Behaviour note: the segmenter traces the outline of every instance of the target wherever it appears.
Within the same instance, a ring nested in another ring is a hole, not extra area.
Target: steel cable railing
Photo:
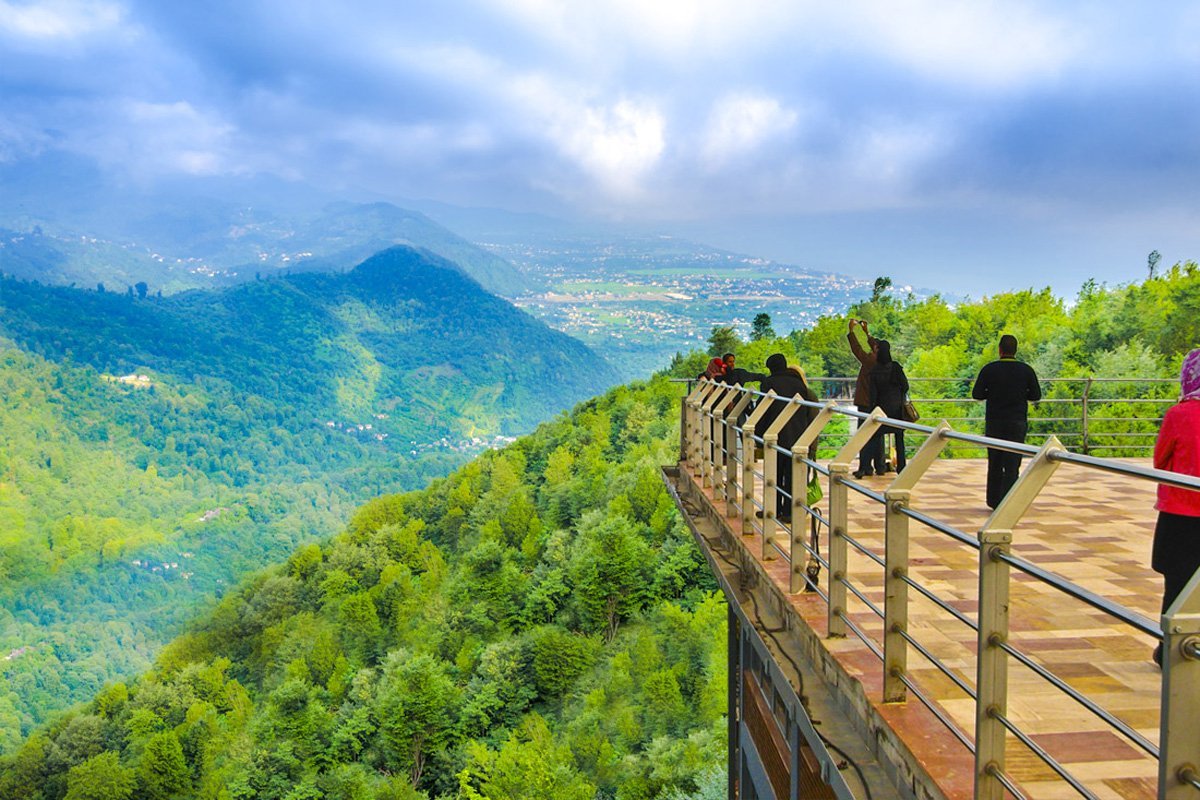
[[[688,395],[692,415],[685,408],[682,450],[694,456],[719,453],[722,464],[699,465],[699,473],[718,477],[730,508],[741,507],[743,531],[762,537],[764,558],[768,547],[789,561],[794,575],[797,551],[814,560],[828,573],[828,592],[808,581],[828,605],[830,632],[849,629],[885,664],[894,662],[895,641],[921,655],[971,699],[990,708],[977,724],[987,727],[989,720],[1009,731],[1052,770],[1084,796],[1091,797],[1090,790],[1004,715],[1007,686],[971,686],[903,627],[885,624],[894,614],[886,601],[882,610],[857,586],[845,568],[848,547],[885,570],[885,585],[903,585],[906,604],[908,587],[979,634],[981,663],[1001,657],[1016,660],[1148,754],[1164,761],[1166,775],[1180,748],[1169,740],[1157,747],[1137,731],[1008,642],[1006,613],[985,609],[984,586],[1000,587],[1007,598],[1008,570],[1013,568],[1141,633],[1164,639],[1162,631],[1145,617],[1008,551],[1011,526],[1020,519],[1057,465],[1068,464],[1200,491],[1200,479],[1067,450],[1055,436],[1041,448],[954,430],[944,420],[936,427],[890,419],[877,410],[869,414],[835,404],[781,398],[748,389],[704,382]],[[981,593],[979,621],[973,620],[899,568],[888,574],[889,562],[850,535],[846,523],[846,493],[852,491],[889,511],[885,535],[891,547],[894,528],[904,535],[903,552],[907,553],[907,520],[912,520],[979,551]],[[1030,457],[1021,481],[976,537],[907,507],[907,494],[935,458],[951,445],[1003,450]],[[925,441],[886,492],[880,493],[848,479],[849,458],[883,425],[922,436]],[[916,696],[984,763],[999,766],[982,771],[1012,795],[1022,796],[1003,768],[1003,749],[996,753],[995,736],[976,731],[975,742],[969,742],[939,707],[917,688],[905,668],[894,668],[884,682]],[[837,419],[848,420],[845,441],[827,468],[798,454]],[[828,518],[801,501],[797,476],[812,468],[828,479]],[[779,433],[788,416],[803,406],[820,412],[792,450],[778,444]],[[846,591],[885,623],[883,648],[846,613]],[[827,558],[795,532],[801,520],[811,518],[829,541]],[[685,441],[704,426],[706,416],[712,432],[719,424],[723,443],[719,451],[705,448],[703,438],[689,446]],[[783,527],[773,512],[779,497],[794,511],[789,526]],[[756,430],[764,409],[773,405],[784,409],[766,430]],[[792,493],[778,487],[777,470],[792,468]],[[781,548],[773,537],[780,528],[798,548]],[[757,506],[763,524],[747,518],[746,510]],[[1192,785],[1182,770],[1177,770],[1176,784]],[[742,418],[726,418],[735,403]],[[977,744],[990,742],[982,755]],[[1186,658],[1190,644],[1179,645]]]

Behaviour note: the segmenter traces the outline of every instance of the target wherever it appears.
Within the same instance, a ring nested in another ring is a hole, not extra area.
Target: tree
[[[584,627],[590,631],[604,633],[606,641],[612,641],[621,622],[639,611],[647,599],[649,566],[651,559],[648,545],[631,530],[627,520],[621,517],[605,518],[602,512],[596,511],[590,513],[579,525],[579,551],[572,564],[572,577],[576,590],[576,599]]]
[[[419,785],[430,760],[445,761],[456,740],[461,693],[450,678],[445,664],[428,655],[422,655],[410,658],[402,651],[397,651],[390,660],[389,672],[378,703],[382,744],[389,768],[406,771],[412,785]]]
[[[1157,267],[1161,259],[1161,255],[1158,250],[1153,250],[1148,256],[1148,262],[1149,279],[1154,280]]]
[[[69,769],[65,800],[126,800],[132,796],[136,782],[133,770],[120,765],[118,754],[109,750]]]
[[[891,277],[882,276],[875,279],[872,291],[871,302],[874,303],[878,302],[883,296],[892,287],[893,283]]]
[[[732,326],[713,326],[708,341],[710,345],[708,351],[709,355],[716,357],[722,356],[725,352],[734,352],[743,344]]]
[[[558,798],[562,800],[589,800],[596,795],[596,787],[591,784],[576,770],[569,746],[556,744],[546,720],[532,712],[497,752],[476,741],[467,747],[468,764],[458,775],[460,795],[465,800],[515,800],[528,797]]]
[[[148,284],[143,281],[139,281],[134,285],[139,299],[145,299],[148,292]]]
[[[776,334],[772,326],[771,316],[765,312],[761,312],[754,317],[752,324],[752,328],[750,337],[752,341],[757,341],[776,338]]]
[[[151,800],[165,800],[181,793],[188,788],[190,781],[190,774],[179,740],[173,731],[164,731],[151,737],[147,743],[138,770],[138,780],[141,796]]]

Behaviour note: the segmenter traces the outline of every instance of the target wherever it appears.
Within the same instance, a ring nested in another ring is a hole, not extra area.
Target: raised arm
[[[853,354],[859,362],[863,364],[867,363],[868,354],[859,341],[854,328],[859,324],[856,320],[852,319],[849,322],[849,329],[847,337],[851,350]],[[870,343],[870,338],[868,333],[868,346]],[[864,333],[866,331],[864,323]]]

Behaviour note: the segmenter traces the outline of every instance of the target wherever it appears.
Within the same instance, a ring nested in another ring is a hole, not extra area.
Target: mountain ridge
[[[514,297],[535,285],[501,257],[476,246],[422,213],[382,201],[356,202],[334,199],[307,187],[250,179],[219,181],[190,180],[177,185],[141,186],[118,182],[92,167],[60,159],[63,163],[0,165],[0,184],[7,188],[0,200],[0,271],[17,277],[88,286],[104,283],[121,291],[142,281],[168,294],[192,288],[211,288],[253,280],[256,276],[301,271],[341,271],[390,246],[402,244],[425,248],[449,260],[493,293]]]

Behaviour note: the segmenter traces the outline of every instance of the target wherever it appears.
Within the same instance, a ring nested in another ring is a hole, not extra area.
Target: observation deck
[[[1053,435],[1039,445],[1017,445],[955,431],[944,421],[932,427],[863,414],[830,402],[815,404],[702,381],[684,398],[680,464],[663,473],[730,605],[730,797],[953,798],[1200,798],[1200,574],[1160,620],[1162,580],[1149,566],[1158,483],[1200,488],[1198,480],[1153,469],[1148,458],[1107,459],[1070,452]],[[854,480],[849,468],[862,445],[885,422],[924,440],[902,473]],[[950,443],[1017,451],[1027,458],[1019,482],[994,512],[984,504],[986,462],[981,458],[945,458]],[[821,411],[791,451],[776,446],[783,423],[804,405]],[[774,519],[780,469],[793,469],[792,523]],[[815,472],[825,495],[809,507],[802,489]],[[838,443],[808,460],[806,445],[823,434]],[[766,431],[754,427],[772,402],[784,410]],[[1163,670],[1149,656],[1159,640],[1167,646]],[[838,419],[852,424],[831,436]]]

